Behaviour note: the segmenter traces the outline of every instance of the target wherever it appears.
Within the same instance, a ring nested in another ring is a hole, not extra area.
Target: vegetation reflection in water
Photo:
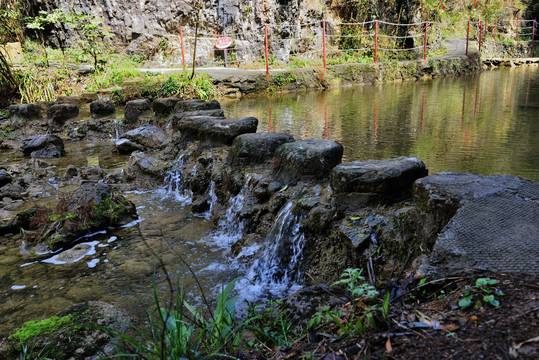
[[[327,91],[286,94],[274,94],[252,97],[224,104],[226,115],[230,117],[257,116],[260,120],[259,131],[287,132],[300,139],[325,137],[338,141],[345,146],[345,161],[389,158],[404,155],[417,156],[425,162],[431,174],[442,171],[456,171],[480,174],[513,174],[539,182],[539,122],[539,67],[527,67],[507,70],[486,71],[478,75],[439,79],[423,82],[408,82],[334,89]]]

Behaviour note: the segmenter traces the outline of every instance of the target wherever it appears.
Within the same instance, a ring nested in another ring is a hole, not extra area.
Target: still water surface
[[[345,160],[381,159],[404,155],[413,155],[423,159],[431,173],[450,170],[482,174],[509,173],[539,181],[539,67],[490,72],[462,78],[338,89],[322,92],[261,96],[225,102],[223,106],[228,117],[256,116],[260,119],[259,131],[291,132],[297,139],[324,137],[340,141],[345,146]],[[133,313],[143,316],[152,306],[152,280],[155,279],[157,291],[166,299],[168,285],[162,270],[156,270],[156,252],[165,265],[173,283],[179,278],[190,293],[194,303],[201,296],[185,262],[196,272],[206,292],[215,293],[221,285],[246,272],[249,264],[240,264],[230,258],[230,239],[215,235],[215,226],[211,220],[191,215],[189,204],[164,189],[129,192],[127,197],[136,204],[141,221],[131,226],[94,235],[83,240],[91,249],[86,256],[74,263],[61,263],[51,260],[54,254],[21,254],[16,239],[0,238],[0,335],[27,321],[49,316],[77,303],[93,300],[101,300],[126,308]],[[108,172],[120,169],[128,158],[111,156],[112,143],[97,144],[71,144],[67,146],[68,157],[56,160],[60,176],[68,164],[79,166],[99,165]],[[4,154],[4,160],[18,161],[17,154]]]
[[[344,161],[375,159],[384,159],[404,155],[415,155],[424,161],[431,174],[442,171],[457,171],[488,175],[502,173],[518,175],[539,182],[539,67],[525,67],[506,70],[486,71],[477,75],[454,78],[437,79],[425,82],[408,82],[334,89],[327,91],[258,96],[224,104],[225,114],[230,117],[256,116],[259,120],[259,131],[287,132],[299,139],[324,137],[338,141],[345,147]]]

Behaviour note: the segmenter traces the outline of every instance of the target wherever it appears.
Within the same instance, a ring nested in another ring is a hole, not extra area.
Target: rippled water
[[[494,71],[475,76],[424,82],[355,87],[328,91],[253,97],[223,104],[228,117],[255,116],[260,120],[260,131],[276,131],[289,132],[297,138],[325,137],[337,140],[345,146],[345,160],[378,159],[410,154],[422,158],[432,173],[445,170],[462,171],[485,174],[511,173],[539,181],[539,68],[525,68],[506,71]],[[100,300],[119,305],[140,316],[152,308],[153,279],[159,292],[165,300],[170,288],[156,258],[165,265],[174,287],[179,278],[195,301],[201,295],[186,263],[199,277],[205,292],[215,292],[225,283],[248,271],[248,264],[241,268],[230,259],[230,245],[234,238],[225,227],[218,232],[210,219],[191,215],[188,194],[179,192],[176,186],[182,180],[171,173],[170,186],[159,190],[130,192],[126,196],[136,204],[141,221],[124,228],[112,230],[83,239],[78,251],[88,250],[88,254],[75,263],[65,263],[57,254],[23,255],[17,245],[17,236],[0,238],[0,336],[25,321],[46,317],[77,303],[93,300]],[[80,166],[99,165],[108,172],[120,169],[128,158],[111,154],[112,142],[96,144],[72,144],[65,147],[69,156],[53,161],[60,175],[68,164]],[[230,217],[241,208],[241,195],[231,201]],[[1,163],[20,160],[17,154],[5,152]]]
[[[225,114],[230,117],[256,116],[260,120],[259,131],[287,132],[297,139],[321,137],[337,140],[345,147],[345,161],[389,158],[404,155],[412,155],[421,158],[432,173],[443,171],[456,171],[484,174],[508,173],[539,181],[539,67],[525,67],[505,70],[486,71],[478,75],[439,79],[423,82],[406,82],[333,89],[326,91],[285,94],[272,94],[233,101],[224,104]]]

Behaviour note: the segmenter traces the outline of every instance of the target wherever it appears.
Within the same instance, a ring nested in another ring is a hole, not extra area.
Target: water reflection
[[[457,78],[436,79],[432,81],[396,83],[290,94],[272,94],[223,103],[226,115],[231,117],[256,116],[260,120],[259,131],[287,132],[299,139],[316,137],[335,139],[345,146],[344,160],[381,159],[404,155],[413,155],[423,159],[431,173],[442,171],[458,171],[482,174],[509,173],[539,181],[539,144],[538,139],[539,126],[539,69],[534,67],[487,71],[481,74]]]

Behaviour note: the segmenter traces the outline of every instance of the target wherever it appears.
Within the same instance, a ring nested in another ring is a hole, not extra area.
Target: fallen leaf
[[[387,340],[385,345],[386,349],[387,352],[390,353],[393,351],[390,339],[390,336],[388,336]]]

